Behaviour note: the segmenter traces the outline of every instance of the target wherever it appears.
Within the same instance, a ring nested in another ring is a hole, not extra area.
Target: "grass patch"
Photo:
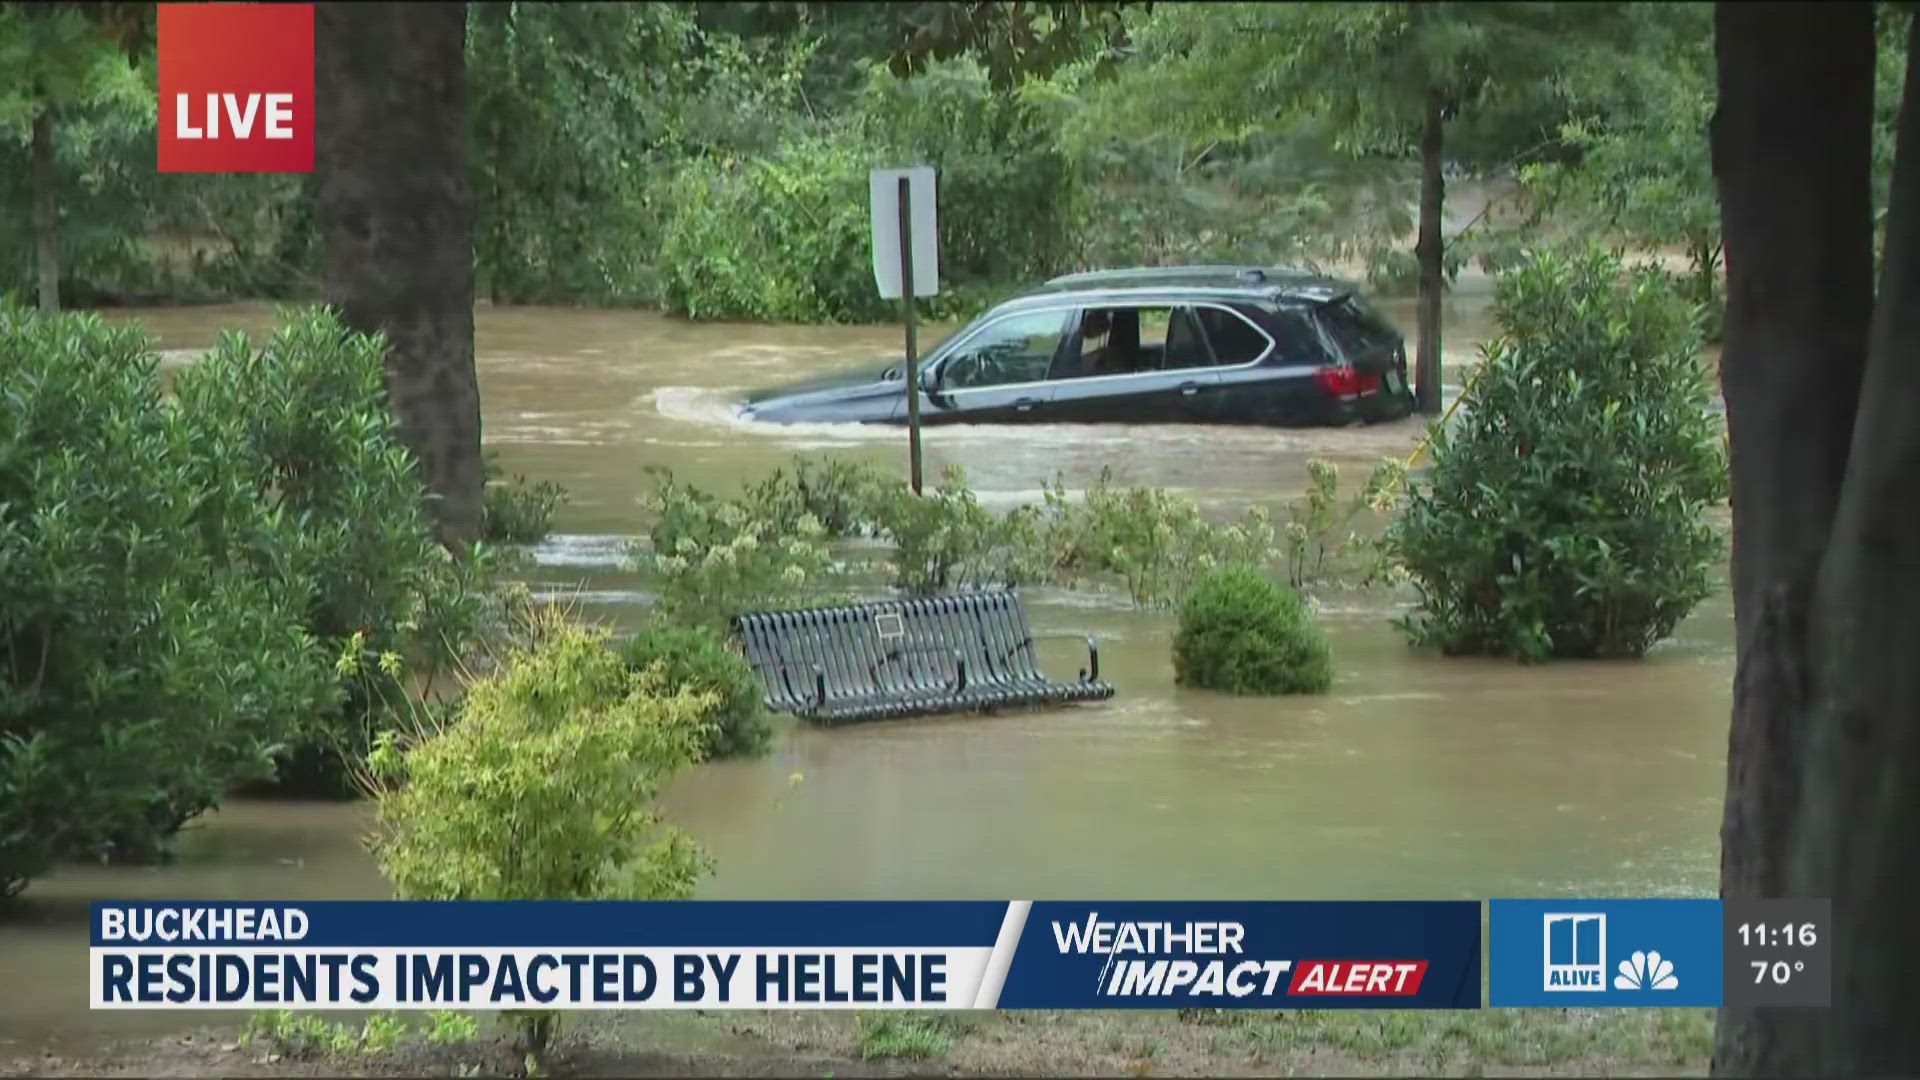
[[[944,1057],[951,1051],[956,1037],[972,1030],[975,1025],[969,1020],[943,1013],[860,1014],[857,1019],[857,1037],[859,1056],[865,1060],[912,1059],[920,1060]]]
[[[1194,1010],[1180,1017],[1186,1024],[1219,1027],[1239,1032],[1239,1049],[1258,1060],[1332,1053],[1366,1062],[1396,1062],[1418,1066],[1422,1071],[1455,1073],[1490,1067],[1563,1067],[1576,1063],[1602,1064],[1616,1068],[1703,1068],[1710,1054],[1714,1013],[1704,1009],[1556,1009],[1490,1010],[1475,1012],[1358,1011],[1335,1010],[1237,1013]],[[1215,1034],[1209,1045],[1224,1049],[1235,1041]]]

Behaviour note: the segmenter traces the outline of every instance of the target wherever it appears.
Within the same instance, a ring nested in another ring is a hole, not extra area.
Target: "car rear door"
[[[1327,362],[1327,352],[1318,332],[1303,313],[1283,308],[1259,312],[1259,322],[1252,314],[1221,305],[1196,309],[1196,318],[1214,358],[1219,387],[1208,397],[1210,418],[1215,422],[1283,425],[1303,422],[1318,405],[1313,372]]]

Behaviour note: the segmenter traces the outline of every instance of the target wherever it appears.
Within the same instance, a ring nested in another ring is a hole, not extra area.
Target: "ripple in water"
[[[555,534],[530,549],[537,566],[620,568],[627,562],[627,548],[636,538],[624,536]]]

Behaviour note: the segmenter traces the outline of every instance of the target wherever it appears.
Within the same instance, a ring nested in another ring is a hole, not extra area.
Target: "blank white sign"
[[[874,275],[880,296],[885,299],[899,299],[902,295],[899,223],[899,181],[903,176],[909,181],[909,192],[913,283],[915,296],[932,296],[938,294],[937,228],[935,174],[931,167],[921,166],[901,169],[873,169],[870,175],[870,189]]]

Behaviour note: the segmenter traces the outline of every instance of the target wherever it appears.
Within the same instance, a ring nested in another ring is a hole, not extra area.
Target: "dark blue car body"
[[[1107,271],[1065,276],[990,309],[937,346],[920,362],[922,423],[1175,423],[1310,426],[1399,419],[1413,411],[1403,337],[1350,283],[1305,273],[1237,267],[1189,267]],[[900,364],[831,377],[755,395],[743,410],[752,419],[774,423],[906,423],[906,381]]]

